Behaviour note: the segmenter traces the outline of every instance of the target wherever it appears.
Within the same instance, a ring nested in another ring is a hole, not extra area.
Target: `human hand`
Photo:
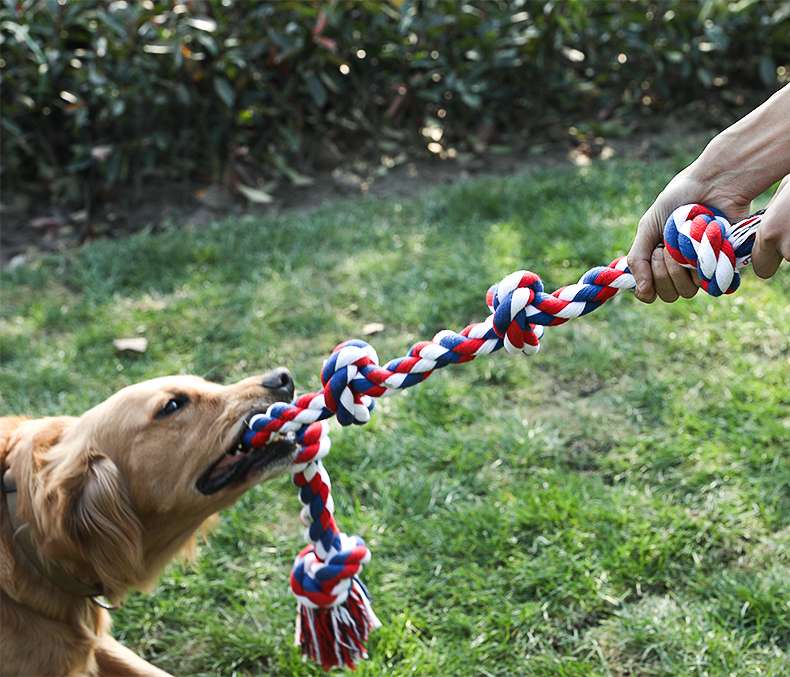
[[[657,297],[666,302],[675,302],[679,297],[692,298],[699,289],[699,281],[695,272],[683,267],[672,258],[663,246],[663,231],[666,220],[674,209],[685,204],[698,203],[714,207],[724,212],[733,224],[749,215],[750,199],[740,195],[733,189],[702,178],[695,162],[673,178],[640,220],[635,238],[627,257],[629,267],[637,283],[636,296],[643,302],[652,303]]]
[[[752,266],[756,275],[762,278],[769,278],[775,273],[783,259],[790,260],[790,174],[783,180],[771,199],[766,210],[757,233],[752,253]]]

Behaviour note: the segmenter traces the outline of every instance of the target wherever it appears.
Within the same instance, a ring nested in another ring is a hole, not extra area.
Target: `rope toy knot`
[[[299,610],[297,617],[296,638],[304,653],[326,670],[343,665],[353,669],[359,661],[368,658],[366,646],[370,632],[382,625],[371,608],[368,591],[356,574],[370,558],[370,553],[360,538],[344,536],[343,550],[324,563],[317,558],[311,546],[305,547],[297,556],[291,576],[291,589],[297,598]]]
[[[324,363],[321,376],[325,407],[336,415],[338,422],[344,426],[352,424],[363,424],[367,422],[374,407],[374,400],[360,388],[355,387],[355,380],[367,382],[364,375],[372,368],[378,368],[379,360],[376,351],[366,341],[351,339],[336,346],[329,358]]]
[[[721,211],[698,204],[681,206],[672,213],[665,224],[664,235],[665,245],[672,258],[683,266],[697,271],[703,289],[712,296],[734,293],[740,285],[740,275],[737,271],[735,250],[731,241],[733,227]]]
[[[339,532],[333,516],[334,508],[329,475],[321,462],[319,453],[312,461],[295,466],[293,481],[299,488],[299,497],[303,505],[301,518],[307,529],[307,537],[310,542],[295,559],[290,580],[291,589],[298,602],[298,613],[295,639],[305,653],[327,670],[334,666],[344,665],[353,668],[358,661],[367,657],[366,644],[370,631],[381,625],[371,607],[368,592],[358,576],[371,557],[369,550],[361,538]],[[314,438],[321,432],[313,432]]]
[[[540,339],[543,333],[543,327],[530,322],[528,318],[536,311],[532,304],[537,297],[545,296],[543,283],[537,274],[522,269],[508,275],[487,291],[486,302],[493,315],[492,322],[496,335],[503,340],[505,349],[511,353],[535,354],[540,348]]]
[[[291,575],[291,588],[301,603],[312,609],[333,607],[341,605],[347,600],[356,576],[370,560],[370,552],[361,537],[340,534],[337,540],[338,551],[334,551],[325,561],[319,558],[312,545],[304,547],[295,560]]]

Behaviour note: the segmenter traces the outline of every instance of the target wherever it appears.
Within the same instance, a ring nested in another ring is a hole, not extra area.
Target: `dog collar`
[[[0,490],[7,509],[13,534],[13,539],[26,559],[40,575],[62,591],[73,596],[90,598],[93,602],[105,609],[115,608],[103,599],[104,591],[100,583],[91,584],[87,583],[67,572],[56,562],[44,561],[39,557],[32,539],[29,522],[19,522],[17,514],[17,486],[10,469],[6,469],[0,477]]]

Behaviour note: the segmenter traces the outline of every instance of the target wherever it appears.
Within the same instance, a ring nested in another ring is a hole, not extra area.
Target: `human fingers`
[[[698,288],[702,288],[702,283],[700,278],[699,275],[695,269],[693,270],[689,270],[691,278],[693,282]]]
[[[790,186],[790,175],[785,176],[770,199],[767,206],[766,205],[766,210],[769,209],[782,192]]]
[[[698,291],[699,285],[695,283],[692,275],[692,271],[684,267],[674,260],[666,248],[662,248],[664,260],[668,274],[675,289],[680,296],[687,299],[692,298]]]
[[[660,246],[655,248],[651,256],[651,270],[655,288],[658,297],[662,300],[668,303],[672,303],[678,299],[679,295],[668,272],[663,247]]]
[[[652,251],[661,240],[660,230],[655,227],[655,204],[641,219],[633,242],[627,256],[627,262],[636,282],[636,290],[635,294],[638,299],[646,303],[651,303],[655,300],[656,294],[651,266]]]
[[[762,217],[762,221],[758,230],[752,252],[752,266],[757,276],[766,279],[774,275],[783,259],[790,260],[790,188],[786,178],[780,186]]]

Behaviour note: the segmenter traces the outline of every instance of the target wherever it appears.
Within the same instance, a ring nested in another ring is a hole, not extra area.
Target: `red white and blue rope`
[[[291,575],[291,588],[298,601],[297,640],[306,654],[326,668],[341,665],[353,666],[366,655],[367,633],[379,625],[358,575],[371,556],[362,539],[342,533],[335,523],[330,478],[322,462],[330,447],[327,420],[334,415],[341,425],[364,424],[370,419],[376,397],[416,385],[446,365],[463,363],[504,348],[509,353],[535,354],[545,329],[592,312],[621,291],[636,287],[625,257],[618,257],[607,266],[589,269],[577,283],[546,293],[539,275],[523,270],[511,273],[489,289],[485,299],[490,312],[484,321],[469,325],[459,332],[442,330],[430,340],[414,344],[406,355],[381,365],[373,347],[360,339],[341,342],[325,362],[321,374],[322,390],[302,395],[290,403],[272,404],[266,413],[253,418],[244,441],[252,446],[264,446],[274,434],[292,435],[300,448],[292,466],[293,480],[298,489],[309,543],[297,556]],[[701,205],[687,205],[674,210],[664,229],[664,243],[671,256],[685,267],[696,270],[703,289],[713,297],[734,292],[740,284],[739,270],[749,263],[755,234],[760,222],[760,212],[732,226],[721,212]]]

